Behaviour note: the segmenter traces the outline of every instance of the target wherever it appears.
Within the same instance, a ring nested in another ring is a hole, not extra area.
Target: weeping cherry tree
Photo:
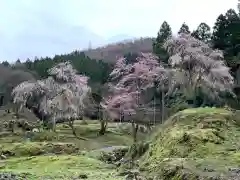
[[[138,112],[139,108],[145,104],[145,96],[148,89],[154,88],[156,79],[160,75],[166,75],[165,70],[158,62],[157,57],[150,53],[141,53],[138,57],[131,62],[129,62],[124,58],[120,58],[118,59],[114,69],[110,74],[111,82],[109,92],[110,95],[106,98],[104,98],[101,104],[111,118],[112,119],[117,119],[121,116],[123,116],[125,121],[130,122],[132,125],[134,143],[137,139],[138,123],[147,123],[142,120],[143,119],[138,117]]]
[[[20,84],[13,89],[12,94],[14,103],[19,105],[19,110],[28,103],[38,107],[38,112],[50,118],[46,119],[53,125],[53,129],[55,130],[55,126],[57,121],[63,119],[68,122],[74,133],[76,135],[73,125],[74,120],[83,114],[84,105],[83,101],[89,94],[91,90],[88,84],[88,77],[81,75],[76,74],[76,71],[69,62],[63,62],[65,63],[60,63],[48,70],[49,77],[45,79],[34,82],[30,82],[26,81]]]
[[[178,36],[168,39],[164,45],[169,54],[170,54],[169,63],[175,72],[174,80],[174,84],[180,87],[189,100],[194,101],[196,93],[200,91],[206,97],[210,98],[210,99],[219,101],[222,94],[230,94],[234,96],[232,91],[233,83],[233,78],[230,73],[228,67],[224,63],[223,55],[222,51],[218,50],[214,50],[207,44],[195,38],[188,34],[179,34]]]

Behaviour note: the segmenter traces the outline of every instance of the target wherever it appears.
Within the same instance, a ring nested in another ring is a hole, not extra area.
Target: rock
[[[144,177],[140,175],[139,171],[135,170],[131,171],[130,172],[130,173],[125,176],[125,180],[146,180],[146,178],[144,178]]]
[[[142,180],[138,178],[140,178],[140,172],[137,170],[127,170],[119,172],[119,174],[117,175],[121,176],[125,176],[125,179],[128,180],[136,180],[134,179],[138,180]]]
[[[32,132],[40,132],[39,129],[35,128],[34,129],[33,127]]]
[[[81,179],[88,179],[88,176],[85,174],[80,174],[79,177]]]
[[[214,172],[214,169],[210,168],[204,168],[204,171],[209,172]]]
[[[0,159],[7,159],[7,157],[6,156],[2,154],[0,157]]]
[[[240,174],[240,168],[229,168],[229,171],[233,173],[237,173]]]
[[[128,147],[124,146],[110,146],[112,147],[107,147],[99,149],[100,153],[101,154],[99,158],[102,161],[106,162],[110,164],[114,164],[118,166],[120,165],[119,161],[124,157],[128,150]]]
[[[2,151],[2,154],[7,157],[8,156],[14,156],[15,154],[15,153],[7,150],[5,151],[6,150]]]
[[[9,172],[1,172],[0,175],[0,180],[19,180],[20,178],[21,177],[17,175]]]
[[[239,180],[240,178],[240,168],[229,168],[230,173],[231,171],[230,177],[227,178],[230,180]]]

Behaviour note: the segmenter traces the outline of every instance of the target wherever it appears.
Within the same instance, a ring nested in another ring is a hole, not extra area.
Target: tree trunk
[[[202,107],[205,107],[206,105],[207,99],[206,101],[206,96],[204,96],[203,99]]]
[[[15,122],[16,121],[12,120],[8,123],[9,130],[13,133],[14,133],[14,126]]]
[[[56,131],[56,122],[55,115],[52,120],[52,129],[55,133]]]
[[[106,132],[108,121],[107,123],[108,119],[106,116],[105,118],[100,105],[99,103],[98,110],[98,118],[100,121],[100,131],[99,129],[98,135],[104,135]]]
[[[76,136],[76,131],[74,127],[74,121],[73,120],[69,120],[69,125],[72,130],[73,135]]]
[[[76,131],[76,129],[74,127],[74,120],[69,120],[69,125],[72,130],[73,135],[78,139],[83,140],[88,140],[85,138],[77,136]]]
[[[146,124],[148,134],[150,131],[151,133],[151,129],[152,129],[150,124],[148,124],[147,126]],[[155,124],[154,123],[154,125],[155,125]]]
[[[138,129],[139,127],[137,123],[136,125],[133,121],[132,124],[132,134],[134,143],[138,142],[137,141],[137,135]]]
[[[165,118],[165,96],[163,90],[161,94],[162,95],[161,99],[162,103],[161,101],[162,108],[161,112],[162,111],[161,115],[162,114],[161,118],[161,122],[162,124]]]
[[[101,120],[100,123],[101,127],[98,134],[100,135],[104,135],[106,133],[107,125],[107,121]]]

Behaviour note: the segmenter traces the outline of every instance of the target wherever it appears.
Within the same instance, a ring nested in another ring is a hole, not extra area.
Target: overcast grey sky
[[[230,8],[236,9],[237,5],[237,0],[202,0],[200,1],[194,0],[104,0],[0,0],[0,61],[6,60],[14,62],[17,58],[24,59],[28,57],[52,55],[56,53],[62,53],[69,52],[75,49],[86,47],[90,39],[93,44],[100,44],[105,42],[105,40],[115,35],[124,34],[137,37],[142,36],[155,36],[161,24],[164,20],[168,21],[172,28],[173,32],[177,32],[181,25],[185,21],[189,25],[191,30],[196,27],[201,22],[205,22],[212,27],[217,17],[220,13],[224,13]]]

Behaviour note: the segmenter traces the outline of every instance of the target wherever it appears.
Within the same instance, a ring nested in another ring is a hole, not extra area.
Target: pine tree
[[[8,61],[3,61],[1,64],[4,66],[9,67],[10,65]]]
[[[229,9],[226,14],[227,25],[226,29],[228,30],[227,39],[227,44],[226,55],[231,57],[236,56],[240,51],[240,18],[234,9]]]
[[[184,22],[181,27],[179,31],[178,30],[178,34],[182,33],[189,34],[191,33],[189,29],[189,26]]]
[[[231,9],[229,9],[225,14],[225,15],[221,14],[217,19],[215,23],[215,25],[213,29],[212,41],[213,47],[218,49],[223,50],[226,63],[231,69],[232,74],[235,78],[235,82],[240,82],[239,70],[240,58],[240,30],[239,32],[240,26],[240,17],[236,12],[235,10]],[[236,92],[237,95],[240,92]]]
[[[166,41],[166,39],[172,36],[172,31],[170,25],[165,21],[164,21],[161,26],[157,36],[157,41],[158,43],[162,43]]]
[[[164,48],[163,47],[164,42],[169,38],[172,36],[172,31],[170,25],[165,21],[164,21],[161,26],[159,31],[158,31],[156,40],[153,43],[153,50],[154,54],[156,54],[162,62],[167,63],[168,58],[168,54]]]
[[[215,25],[213,29],[212,41],[214,48],[216,48],[220,49],[224,51],[225,57],[227,57],[227,59],[232,59],[237,56],[240,50],[240,35],[239,31],[240,27],[240,18],[237,13],[233,9],[229,9],[226,13],[225,15],[220,15],[217,19]],[[232,64],[231,62],[229,65]]]
[[[226,15],[225,17],[222,13],[221,15],[219,15],[217,19],[213,28],[213,33],[211,38],[213,45],[213,47],[218,49],[223,50],[226,48],[226,38],[229,33],[227,29],[226,28],[228,23],[227,22]]]
[[[205,23],[204,22],[200,23],[200,24],[195,31],[193,31],[191,35],[195,38],[200,40],[206,43],[208,43],[210,41],[211,37],[211,28]]]

